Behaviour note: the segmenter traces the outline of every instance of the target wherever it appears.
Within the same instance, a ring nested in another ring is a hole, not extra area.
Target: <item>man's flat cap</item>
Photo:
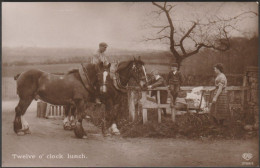
[[[99,46],[106,47],[108,46],[107,43],[103,42],[102,41],[99,45]]]

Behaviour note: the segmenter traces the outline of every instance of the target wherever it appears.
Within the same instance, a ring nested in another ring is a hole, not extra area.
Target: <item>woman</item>
[[[214,66],[214,70],[216,74],[215,83],[216,88],[214,92],[214,96],[212,102],[211,114],[216,124],[221,125],[223,125],[224,120],[229,118],[230,116],[228,109],[228,100],[227,93],[226,89],[225,89],[227,85],[227,81],[226,77],[223,73],[223,65],[219,63]]]

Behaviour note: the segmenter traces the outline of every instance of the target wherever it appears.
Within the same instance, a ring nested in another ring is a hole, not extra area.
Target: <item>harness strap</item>
[[[118,70],[118,63],[113,63],[113,68],[110,69],[111,73],[111,75],[113,82],[114,87],[119,91],[124,92],[122,93],[126,93],[127,92],[126,87],[123,86],[120,81],[119,73],[115,72]]]
[[[88,76],[88,74],[87,70],[81,62],[82,67],[80,68],[79,69],[79,73],[84,85],[84,86],[88,91],[93,92],[94,88],[94,87],[91,82]]]

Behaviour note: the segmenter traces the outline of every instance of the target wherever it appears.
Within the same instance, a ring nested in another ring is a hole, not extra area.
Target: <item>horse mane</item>
[[[140,60],[132,60],[128,61],[123,61],[119,63],[118,67],[116,72],[118,72],[122,70],[123,69],[124,69],[134,62],[137,62],[142,64],[143,66],[144,64],[144,62]]]
[[[130,65],[133,61],[123,61],[119,63],[117,70],[117,72],[122,71],[120,70],[124,69]]]
[[[95,70],[96,67],[95,66],[97,65],[93,64],[92,64],[87,63],[83,64],[84,68],[88,69],[86,70],[92,72],[94,68]],[[77,68],[75,68],[70,70],[65,74],[71,74],[80,72],[79,71],[79,69]],[[61,73],[59,73],[61,74],[57,73],[55,74],[60,75],[65,75]]]

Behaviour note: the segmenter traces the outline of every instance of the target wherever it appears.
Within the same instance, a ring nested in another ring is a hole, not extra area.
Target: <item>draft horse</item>
[[[34,99],[40,99],[48,103],[56,105],[63,105],[72,107],[76,107],[77,113],[76,126],[74,130],[75,135],[79,138],[83,138],[86,134],[82,126],[82,121],[85,115],[86,103],[94,101],[92,96],[95,91],[94,85],[102,86],[107,84],[104,81],[104,80],[108,73],[108,67],[101,63],[97,65],[91,64],[87,64],[86,68],[88,73],[88,77],[89,79],[87,85],[84,85],[80,76],[79,71],[74,70],[64,75],[57,75],[48,73],[40,70],[34,69],[29,70],[20,74],[15,77],[17,81],[17,93],[19,97],[19,102],[15,109],[15,117],[13,125],[14,132],[18,134],[30,134],[29,125],[24,116],[28,107]]]
[[[107,125],[110,126],[108,130],[109,130],[109,133],[116,134],[116,135],[121,133],[120,132],[117,127],[118,123],[119,120],[123,112],[118,110],[120,106],[121,104],[122,106],[122,96],[126,97],[127,91],[127,86],[132,78],[136,81],[137,85],[141,88],[143,88],[147,80],[146,71],[144,66],[144,62],[140,58],[129,61],[120,62],[115,72],[110,72],[108,75],[105,87],[107,86],[106,91],[101,92],[101,100],[105,105],[106,109],[105,116],[106,120],[105,118],[106,123],[104,123],[105,125],[103,128],[106,128],[106,124]],[[124,109],[122,110],[126,110],[128,109]]]

